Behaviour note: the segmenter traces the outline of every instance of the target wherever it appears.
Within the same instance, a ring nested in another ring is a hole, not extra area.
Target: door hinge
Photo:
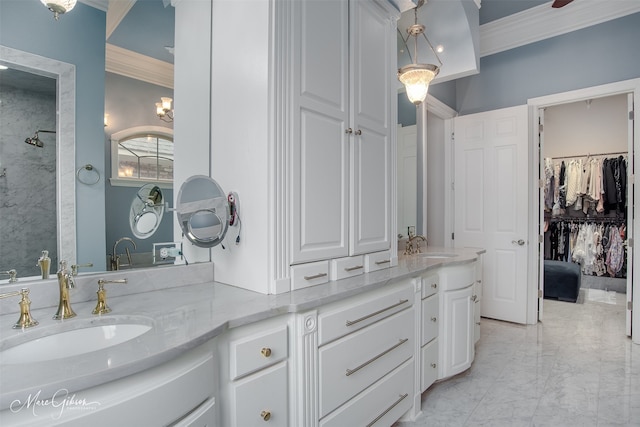
[[[454,240],[454,233],[451,233],[451,240]]]
[[[634,111],[629,111],[629,120],[633,121],[634,119]]]
[[[632,238],[628,238],[627,241],[627,247],[631,248],[635,247],[633,246],[634,242],[634,239]]]
[[[539,132],[541,132],[541,134],[544,130],[544,125],[541,123],[539,123]]]
[[[627,304],[627,308],[630,312],[632,309],[632,301],[628,301]]]
[[[451,134],[451,141],[455,141],[455,134],[453,131]]]
[[[543,292],[540,288],[538,291],[538,298],[543,298]]]
[[[539,235],[538,237],[538,241],[539,243],[543,243],[544,241],[544,237],[543,235]]]
[[[540,189],[544,188],[545,183],[544,179],[540,179],[539,182],[539,188],[542,188]]]

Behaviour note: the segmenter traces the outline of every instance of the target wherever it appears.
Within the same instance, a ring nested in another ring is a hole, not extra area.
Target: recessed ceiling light
[[[4,70],[8,69],[8,67],[4,65],[0,64],[0,70]]]
[[[442,45],[438,45],[436,46],[436,50],[439,54],[440,53],[444,52],[444,46]]]

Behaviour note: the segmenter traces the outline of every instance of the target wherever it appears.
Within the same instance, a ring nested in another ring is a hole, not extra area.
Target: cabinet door
[[[274,367],[263,370],[245,379],[233,383],[232,388],[232,425],[245,427],[262,426],[266,420],[270,425],[288,427],[287,364],[283,363]]]
[[[451,291],[443,292],[444,325],[443,329],[443,333],[440,337],[442,349],[441,354],[443,358],[441,362],[443,377],[448,377],[459,373],[469,368],[474,356],[474,301],[472,300],[473,286],[471,285],[462,289]]]
[[[294,104],[292,158],[293,180],[291,231],[292,239],[291,263],[296,263],[348,256],[349,147],[347,130],[348,126],[348,3],[343,1],[302,0],[294,2],[295,34],[291,41],[294,48]]]
[[[351,108],[354,132],[352,145],[351,202],[350,229],[351,255],[383,250],[390,248],[391,152],[391,111],[393,110],[391,100],[391,84],[394,78],[392,65],[396,64],[395,42],[396,36],[387,13],[374,2],[352,1],[350,5],[350,15],[352,43],[350,62],[352,71],[351,82]]]

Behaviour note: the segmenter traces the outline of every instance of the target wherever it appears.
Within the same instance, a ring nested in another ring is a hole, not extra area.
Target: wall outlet
[[[164,243],[153,243],[153,265],[164,264],[169,264],[182,263],[184,259],[182,251],[182,242],[168,242]]]

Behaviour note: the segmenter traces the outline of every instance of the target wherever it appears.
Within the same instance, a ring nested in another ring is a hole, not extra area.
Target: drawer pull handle
[[[399,302],[395,304],[377,311],[357,319],[352,321],[350,320],[346,320],[346,326],[351,326],[355,324],[375,316],[384,312],[392,309],[408,302],[408,299],[404,299],[399,301]]]
[[[437,289],[437,285],[438,286],[436,283],[432,283],[434,284],[431,284],[431,286],[433,289]]]
[[[272,350],[270,348],[266,348],[266,347],[261,349],[261,354],[266,358],[270,357],[272,353]]]
[[[350,272],[355,270],[362,269],[363,267],[363,265],[356,265],[358,266],[348,267],[347,267],[343,269],[347,272]]]
[[[375,263],[376,265],[380,265],[388,263],[390,263],[390,259],[385,260],[375,261]]]
[[[366,427],[371,427],[385,415],[389,412],[403,400],[407,397],[408,397],[408,393],[406,393],[402,395],[401,394],[399,399],[395,402],[388,408],[367,425]]]
[[[265,421],[269,421],[271,417],[271,412],[266,410],[263,410],[260,414],[261,418]]]
[[[347,369],[345,376],[349,376],[353,374],[385,355],[397,348],[408,341],[408,337],[404,339],[400,339],[398,343],[377,355],[360,365],[353,369]]]
[[[437,323],[437,318],[435,317],[431,317],[431,321],[435,323],[436,321]]]
[[[304,276],[304,279],[307,280],[311,280],[327,276],[327,273],[320,273],[310,276]]]
[[[435,363],[431,363],[431,367],[435,369],[437,366],[437,364]]]

